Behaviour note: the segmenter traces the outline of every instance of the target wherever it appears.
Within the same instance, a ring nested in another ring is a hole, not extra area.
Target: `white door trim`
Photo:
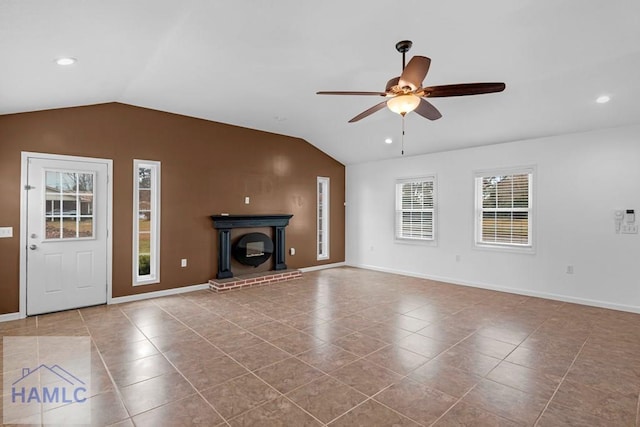
[[[112,253],[113,249],[112,238],[113,234],[112,230],[113,220],[113,160],[109,159],[84,157],[44,153],[28,152],[22,151],[21,156],[20,202],[20,267],[19,312],[20,318],[26,317],[27,256],[27,196],[25,187],[28,181],[28,160],[31,158],[74,161],[98,162],[106,164],[108,173],[107,192],[107,304],[111,304],[112,300]]]

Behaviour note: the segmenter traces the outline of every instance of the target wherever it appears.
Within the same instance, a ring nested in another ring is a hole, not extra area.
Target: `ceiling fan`
[[[404,117],[408,112],[414,111],[421,116],[431,120],[436,120],[442,117],[441,113],[426,98],[461,96],[501,92],[506,88],[505,83],[468,83],[423,87],[422,85],[430,66],[430,58],[422,56],[414,56],[406,65],[405,54],[411,49],[412,43],[409,39],[396,43],[396,50],[402,54],[403,70],[401,76],[390,79],[387,83],[384,92],[331,91],[321,91],[316,93],[320,95],[353,95],[380,96],[388,98],[352,118],[349,123],[356,122],[386,107]]]

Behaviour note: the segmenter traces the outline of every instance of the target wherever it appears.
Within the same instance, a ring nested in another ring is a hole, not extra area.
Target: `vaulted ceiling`
[[[432,122],[410,112],[406,117],[405,155],[411,155],[640,123],[640,2],[633,0],[579,0],[547,1],[519,0],[401,1],[329,0],[314,2],[285,0],[0,0],[0,114],[12,113],[115,101],[303,138],[345,164],[400,156],[401,117],[385,109],[352,125],[346,121],[382,99],[373,97],[336,97],[315,95],[318,90],[381,91],[389,79],[401,74],[401,56],[395,49],[395,42],[406,39],[414,41],[408,56],[423,55],[433,60],[424,85],[491,81],[506,82],[507,88],[503,93],[431,100],[444,117]],[[53,61],[66,55],[79,59],[73,66],[61,67]],[[598,104],[594,100],[603,93],[611,97],[609,104]],[[394,139],[392,144],[384,144],[385,137]]]

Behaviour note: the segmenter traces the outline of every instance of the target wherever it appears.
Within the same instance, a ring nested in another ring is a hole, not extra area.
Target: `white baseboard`
[[[6,314],[1,314],[0,317],[0,322],[4,322],[16,320],[23,318],[20,313],[10,313]]]
[[[142,300],[173,295],[209,289],[209,283],[189,286],[157,291],[150,292],[126,296],[121,297],[117,297],[111,298],[108,302],[108,304],[117,304]]]
[[[457,285],[479,288],[521,295],[541,298],[584,305],[635,313],[640,313],[640,307],[613,303],[558,294],[503,287],[481,282],[462,281],[454,278],[436,276],[418,273],[361,264],[347,264],[348,266],[370,270],[383,272],[425,279]]]
[[[304,273],[305,272],[309,272],[327,269],[341,267],[346,266],[346,262],[341,262],[337,263],[325,264],[316,266],[301,268],[299,268],[300,271]]]

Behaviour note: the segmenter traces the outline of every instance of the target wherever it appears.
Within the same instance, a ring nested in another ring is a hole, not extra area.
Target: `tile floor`
[[[92,340],[92,422],[96,425],[139,426],[255,426],[511,426],[522,425],[639,426],[640,315],[446,284],[348,267],[304,274],[299,280],[223,294],[205,291],[112,306],[101,306],[0,323],[1,336],[42,335],[89,335]],[[45,408],[30,421],[63,424],[74,421],[74,413],[63,407]]]

